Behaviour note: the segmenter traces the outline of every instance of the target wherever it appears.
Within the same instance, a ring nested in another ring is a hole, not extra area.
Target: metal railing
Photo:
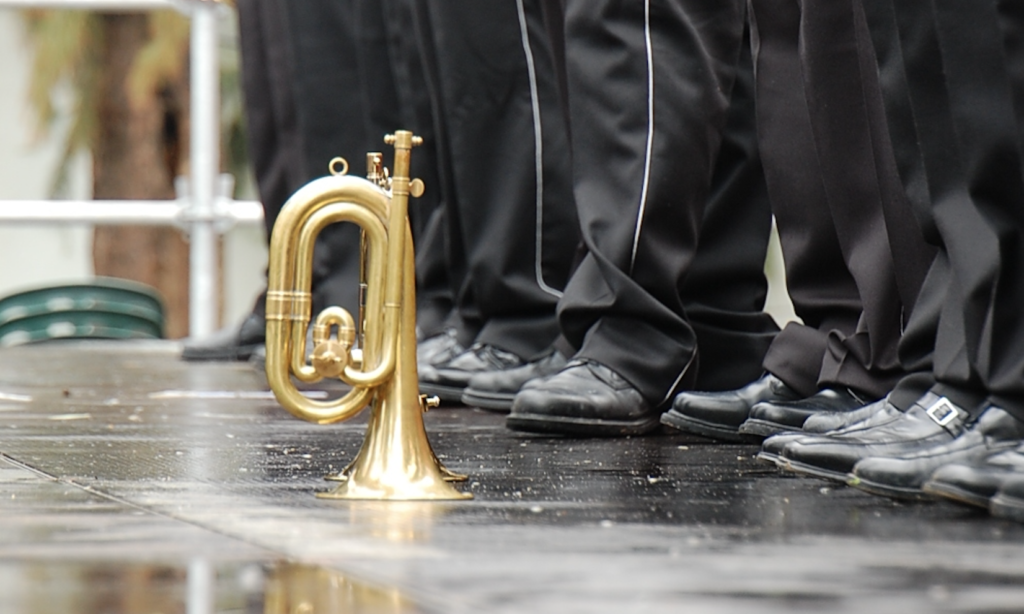
[[[236,223],[261,223],[264,211],[257,201],[233,201],[230,196],[231,181],[220,176],[219,68],[217,35],[219,14],[228,9],[223,3],[209,0],[0,0],[0,8],[43,8],[102,11],[126,11],[174,9],[188,16],[191,22],[190,47],[190,175],[179,187],[179,199],[170,201],[60,201],[0,200],[0,223],[58,223],[172,225],[182,227],[189,235],[190,263],[189,308],[190,336],[201,337],[211,334],[217,326],[219,268],[216,256],[217,236]]]

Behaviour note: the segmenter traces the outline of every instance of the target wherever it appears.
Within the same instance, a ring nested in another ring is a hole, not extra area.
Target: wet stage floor
[[[316,499],[312,492],[329,488],[323,477],[344,467],[361,445],[365,420],[320,427],[294,418],[276,406],[261,377],[246,364],[183,363],[174,343],[84,344],[13,348],[0,350],[0,614],[234,613],[689,612],[1024,612],[1024,527],[948,503],[898,503],[824,481],[787,476],[754,459],[756,445],[724,445],[680,434],[609,441],[521,436],[503,428],[503,416],[469,408],[445,407],[427,412],[427,429],[436,453],[450,469],[469,474],[470,502],[345,502]]]

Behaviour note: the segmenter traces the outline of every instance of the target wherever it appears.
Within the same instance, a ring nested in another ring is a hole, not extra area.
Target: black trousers
[[[428,336],[440,332],[453,304],[444,251],[444,242],[441,180],[438,171],[438,147],[425,67],[421,57],[417,34],[413,0],[355,0],[354,30],[356,54],[361,80],[362,104],[367,113],[365,126],[371,141],[397,129],[406,129],[423,138],[423,144],[412,153],[411,175],[424,181],[426,188],[422,196],[410,202],[409,215],[416,251],[417,301],[417,326],[421,335]],[[393,168],[393,152],[379,141],[374,150],[382,150],[387,168]]]
[[[670,2],[573,0],[566,3],[565,41],[574,166],[574,190],[587,253],[572,277],[558,309],[564,336],[578,349],[577,356],[606,364],[628,380],[654,405],[666,403],[678,389],[695,385],[698,372],[696,318],[701,317],[705,330],[725,335],[718,344],[708,335],[709,364],[720,363],[731,353],[742,382],[713,381],[712,374],[729,377],[727,369],[708,368],[708,388],[734,387],[755,378],[774,327],[761,310],[764,298],[763,264],[770,220],[763,194],[757,195],[760,172],[752,128],[749,81],[745,96],[733,94],[744,43],[745,1],[681,0]],[[729,137],[723,138],[731,101],[740,109],[747,104],[746,119],[738,110]],[[742,357],[749,349],[756,357],[746,363]],[[718,173],[712,202],[712,175]],[[728,234],[741,229],[745,236]],[[729,335],[736,345],[725,345]]]
[[[578,242],[578,224],[571,192],[568,135],[558,93],[557,77],[538,0],[507,0],[483,2],[472,0],[417,0],[418,27],[434,112],[449,279],[455,308],[448,324],[459,330],[461,341],[491,344],[528,358],[552,344],[558,333],[555,308],[567,278]]]
[[[349,0],[305,0],[299,3],[280,0],[242,0],[238,3],[243,82],[249,136],[248,145],[264,210],[268,240],[280,209],[294,191],[310,180],[327,174],[327,164],[334,156],[343,156],[353,164],[353,172],[357,171],[371,145],[364,129],[366,112],[359,92],[361,81],[355,61],[356,49],[353,39],[353,8]],[[317,239],[313,267],[313,311],[337,304],[357,314],[359,290],[359,230],[348,224],[329,227]],[[262,312],[264,300],[261,295],[254,310]]]
[[[779,331],[774,319],[763,311],[767,293],[764,265],[771,225],[770,203],[758,148],[755,117],[754,80],[749,49],[745,48],[736,77],[721,143],[712,175],[709,199],[704,213],[696,254],[679,292],[683,298],[684,312],[696,336],[699,362],[693,389],[705,391],[734,390],[762,375],[762,360]]]
[[[906,373],[899,359],[898,343],[934,254],[925,241],[902,183],[889,135],[872,40],[860,1],[751,0],[757,80],[758,124],[763,161],[785,261],[788,289],[801,324],[792,323],[776,338],[765,360],[765,368],[807,396],[822,387],[848,387],[875,398],[887,394]]]
[[[304,147],[294,90],[294,55],[289,36],[285,3],[266,0],[241,0],[237,3],[239,23],[242,79],[247,125],[248,149],[265,215],[265,225],[268,239],[281,207],[290,195],[305,181],[307,174],[302,153]]]
[[[920,212],[940,249],[918,301],[931,307],[912,319],[907,329],[935,330],[933,373],[938,390],[967,407],[993,401],[1024,420],[1024,322],[1019,305],[1024,304],[1024,206],[1024,173],[1021,153],[1024,112],[1024,57],[1019,42],[1024,31],[1024,8],[1017,3],[988,1],[935,0],[921,3],[889,2],[870,12],[879,30],[896,31],[904,63],[906,91],[886,91],[895,102],[909,101],[930,196],[927,206]]]

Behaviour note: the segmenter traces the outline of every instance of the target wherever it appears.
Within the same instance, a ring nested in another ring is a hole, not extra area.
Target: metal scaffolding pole
[[[220,165],[219,71],[216,12],[221,6],[208,2],[192,2],[191,7],[190,95],[191,119],[190,167],[191,213],[194,217],[190,229],[190,265],[204,274],[190,276],[190,335],[196,337],[207,336],[217,328],[219,275],[217,256],[217,236],[212,218]]]
[[[104,201],[96,200],[69,200],[49,201],[27,200],[0,200],[0,224],[69,224],[177,226],[185,230],[195,221],[186,199],[178,201],[160,200],[147,201],[129,200]],[[234,201],[222,197],[217,200],[216,209],[208,219],[215,224],[219,232],[237,224],[254,225],[263,223],[262,205],[256,201]]]

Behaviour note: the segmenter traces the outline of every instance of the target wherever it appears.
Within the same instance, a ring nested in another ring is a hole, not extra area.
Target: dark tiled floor
[[[320,427],[290,417],[266,394],[261,377],[246,365],[189,364],[178,361],[176,344],[74,344],[5,349],[0,357],[0,613],[312,612],[1024,612],[1024,527],[946,503],[902,504],[822,481],[790,477],[754,460],[755,446],[723,445],[680,435],[618,440],[576,440],[520,436],[504,429],[502,416],[466,408],[443,408],[427,413],[427,427],[435,450],[449,468],[469,474],[473,501],[442,503],[324,501],[311,494],[328,486],[321,478],[343,467],[361,445],[363,420]]]

